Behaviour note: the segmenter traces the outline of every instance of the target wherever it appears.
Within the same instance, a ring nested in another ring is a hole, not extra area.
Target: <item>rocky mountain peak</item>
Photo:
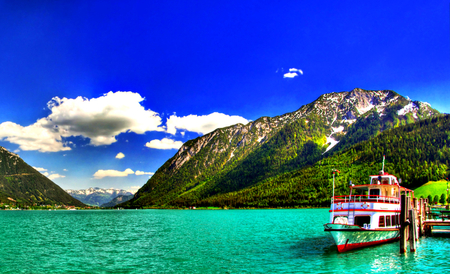
[[[414,112],[413,119],[423,118],[418,116],[419,109],[426,109],[427,105],[412,102],[390,90],[365,90],[358,87],[350,91],[328,93],[322,95],[312,103],[303,106],[297,111],[274,117],[262,117],[245,125],[239,124],[225,128],[218,129],[210,133],[185,143],[171,160],[168,170],[176,171],[202,151],[208,155],[202,165],[207,168],[215,163],[217,156],[225,153],[228,161],[239,155],[244,155],[247,147],[254,149],[264,144],[274,134],[284,126],[297,120],[304,119],[306,124],[314,116],[322,120],[329,126],[326,144],[338,142],[332,138],[335,134],[345,135],[347,126],[355,122],[357,118],[362,116],[372,110],[378,112],[381,116],[386,115],[385,111],[386,107],[396,105],[399,110],[397,114],[403,116],[409,113]],[[431,116],[435,111],[430,108],[426,113]]]

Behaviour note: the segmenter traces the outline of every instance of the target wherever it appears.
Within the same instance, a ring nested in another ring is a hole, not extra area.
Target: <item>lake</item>
[[[338,273],[369,273],[373,272],[388,273],[434,273],[450,270],[450,238],[422,237],[415,253],[400,254],[398,242],[342,253],[338,253],[331,236],[323,231],[323,225],[330,217],[327,209],[280,209],[276,210],[128,210],[68,211],[0,211],[0,273]]]

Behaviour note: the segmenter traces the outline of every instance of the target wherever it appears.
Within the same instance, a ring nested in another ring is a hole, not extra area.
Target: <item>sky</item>
[[[264,116],[275,116],[294,111],[325,93],[348,91],[357,88],[372,90],[393,90],[412,99],[430,103],[433,108],[450,114],[450,34],[450,1],[175,1],[0,1],[0,145],[15,153],[64,189],[82,189],[93,187],[127,189],[135,192],[168,160],[173,157],[184,142],[225,126],[252,121]]]

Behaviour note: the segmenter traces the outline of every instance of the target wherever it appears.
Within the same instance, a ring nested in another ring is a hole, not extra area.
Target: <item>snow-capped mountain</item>
[[[150,205],[186,205],[206,199],[211,196],[240,190],[285,173],[314,163],[327,155],[347,148],[354,144],[369,139],[386,130],[440,114],[428,104],[411,100],[391,90],[365,90],[356,88],[350,91],[324,94],[310,104],[304,105],[296,111],[273,117],[262,117],[245,125],[239,124],[219,129],[200,137],[186,142],[172,158],[168,160],[136,194],[128,204],[138,207]]]
[[[126,195],[132,195],[134,194],[125,190],[112,188],[106,189],[95,187],[90,187],[92,188],[77,190],[68,189],[64,190],[73,197],[86,204],[95,206],[99,206],[110,201],[119,196]]]

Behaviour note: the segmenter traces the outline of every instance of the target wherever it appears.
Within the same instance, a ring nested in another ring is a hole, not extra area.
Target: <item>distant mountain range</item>
[[[132,194],[130,195],[122,195],[118,196],[110,201],[110,202],[100,205],[100,207],[104,207],[106,208],[111,207],[115,207],[115,206],[130,200],[135,196]]]
[[[244,201],[258,201],[258,187],[293,172],[297,172],[317,163],[321,163],[326,159],[350,149],[355,145],[368,140],[392,129],[417,122],[441,114],[426,103],[411,100],[389,90],[364,90],[356,88],[352,91],[324,94],[312,103],[303,106],[297,111],[272,118],[262,117],[245,125],[240,124],[218,129],[208,134],[186,142],[175,155],[162,166],[156,172],[131,200],[121,205],[127,207],[181,207],[193,205],[202,206],[214,205],[219,206],[235,205],[263,207],[270,204]],[[270,194],[275,200],[284,201],[295,195],[273,186]],[[326,189],[322,189],[321,199],[329,194]],[[313,182],[302,182],[297,185],[314,185]],[[317,188],[306,188],[311,192],[317,192]],[[248,190],[245,197],[240,195],[244,190]],[[317,205],[317,201],[306,203]],[[370,159],[375,162],[381,159]],[[390,150],[390,154],[398,152]]]
[[[117,189],[112,188],[106,189],[95,187],[91,187],[91,188],[79,190],[73,190],[69,189],[65,190],[67,193],[76,199],[88,205],[97,206],[102,206],[102,205],[110,202],[119,196],[133,196],[132,193],[125,190]]]
[[[60,205],[77,206],[86,206],[81,202],[73,198],[57,185],[45,176],[26,163],[17,155],[8,151],[4,148],[0,146],[0,202],[9,204],[14,201],[21,205],[52,205],[56,204]]]

